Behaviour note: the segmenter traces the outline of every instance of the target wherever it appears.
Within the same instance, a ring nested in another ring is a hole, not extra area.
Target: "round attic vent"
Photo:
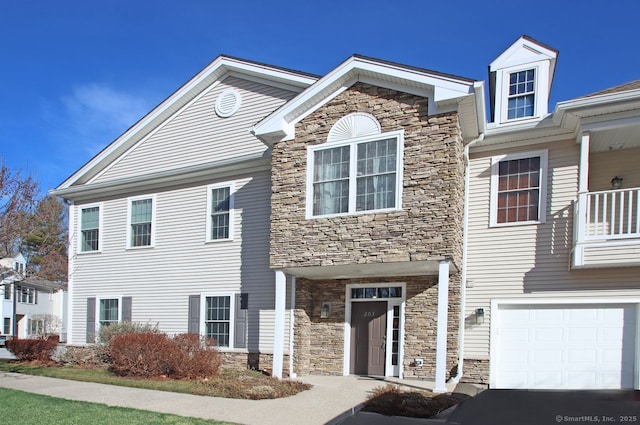
[[[235,113],[239,109],[241,102],[241,97],[237,90],[229,89],[222,92],[218,97],[215,104],[215,110],[216,114],[220,117],[229,117]]]

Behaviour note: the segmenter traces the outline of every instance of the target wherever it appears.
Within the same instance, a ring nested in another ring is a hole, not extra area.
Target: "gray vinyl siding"
[[[269,250],[270,182],[269,171],[252,176],[244,176],[231,180],[235,187],[234,222],[234,237],[232,241],[205,242],[207,185],[220,182],[210,181],[197,186],[156,192],[155,247],[126,250],[127,197],[103,201],[102,252],[78,254],[73,261],[72,295],[73,343],[84,343],[86,331],[86,299],[90,297],[124,296],[132,298],[132,322],[159,324],[161,330],[171,334],[188,332],[189,296],[218,292],[234,293],[249,292],[248,350],[271,352],[273,345],[275,274],[269,267]],[[72,242],[77,245],[77,237]]]
[[[297,93],[234,77],[229,77],[217,85],[214,85],[181,110],[148,136],[123,155],[101,175],[96,178],[97,182],[168,170],[266,151],[267,147],[249,132],[252,127]],[[215,103],[219,93],[230,88],[237,90],[242,97],[240,109],[229,118],[219,118],[215,112]]]
[[[476,308],[485,308],[485,321],[482,326],[468,325],[465,331],[465,358],[487,359],[489,355],[489,337],[492,299],[519,298],[618,296],[640,296],[640,274],[638,268],[626,267],[586,270],[569,270],[570,259],[573,237],[573,201],[577,198],[579,147],[573,139],[564,142],[489,152],[471,153],[470,169],[468,262],[467,279],[472,286],[467,288],[465,316],[471,318]],[[491,156],[508,153],[533,151],[548,148],[549,156],[546,222],[541,224],[508,226],[489,228]]]

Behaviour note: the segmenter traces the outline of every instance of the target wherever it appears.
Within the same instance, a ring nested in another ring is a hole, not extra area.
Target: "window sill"
[[[89,255],[100,254],[103,252],[100,250],[97,250],[93,251],[79,251],[78,250],[77,255],[85,256],[83,255]]]
[[[232,242],[235,240],[231,238],[227,239],[217,239],[205,240],[205,244],[216,244],[228,242]]]
[[[129,251],[143,250],[152,249],[156,246],[152,245],[149,245],[151,246],[144,246],[132,247],[130,246],[126,247],[126,250]]]
[[[373,210],[362,211],[342,213],[322,215],[308,215],[305,219],[311,220],[327,218],[343,217],[360,216],[374,214],[382,214],[386,213],[399,212],[404,210],[400,207],[401,208],[392,208]]]
[[[523,226],[538,225],[543,224],[546,222],[544,221],[524,221],[520,222],[498,223],[491,223],[489,227],[492,228],[512,227],[517,226]]]

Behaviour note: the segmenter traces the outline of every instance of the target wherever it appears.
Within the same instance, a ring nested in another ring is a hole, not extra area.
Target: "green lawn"
[[[14,425],[76,425],[96,424],[101,425],[153,425],[157,424],[178,425],[221,425],[229,423],[191,418],[127,408],[113,407],[102,404],[74,401],[0,388],[0,417],[3,423],[10,423]]]
[[[151,380],[124,378],[116,376],[103,369],[90,369],[75,367],[45,366],[36,364],[23,363],[7,360],[0,360],[0,371],[11,372],[65,379],[163,391],[218,397],[248,399],[257,399],[287,397],[310,388],[310,385],[303,383],[276,379],[255,371],[222,370],[218,377],[210,381],[162,380]]]

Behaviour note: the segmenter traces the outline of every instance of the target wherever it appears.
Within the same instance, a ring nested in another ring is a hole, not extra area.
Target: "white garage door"
[[[560,389],[588,389],[633,388],[636,344],[636,305],[611,304],[587,305],[500,305],[497,312],[497,327],[492,344],[496,343],[492,365],[495,374],[492,380],[495,388]]]

